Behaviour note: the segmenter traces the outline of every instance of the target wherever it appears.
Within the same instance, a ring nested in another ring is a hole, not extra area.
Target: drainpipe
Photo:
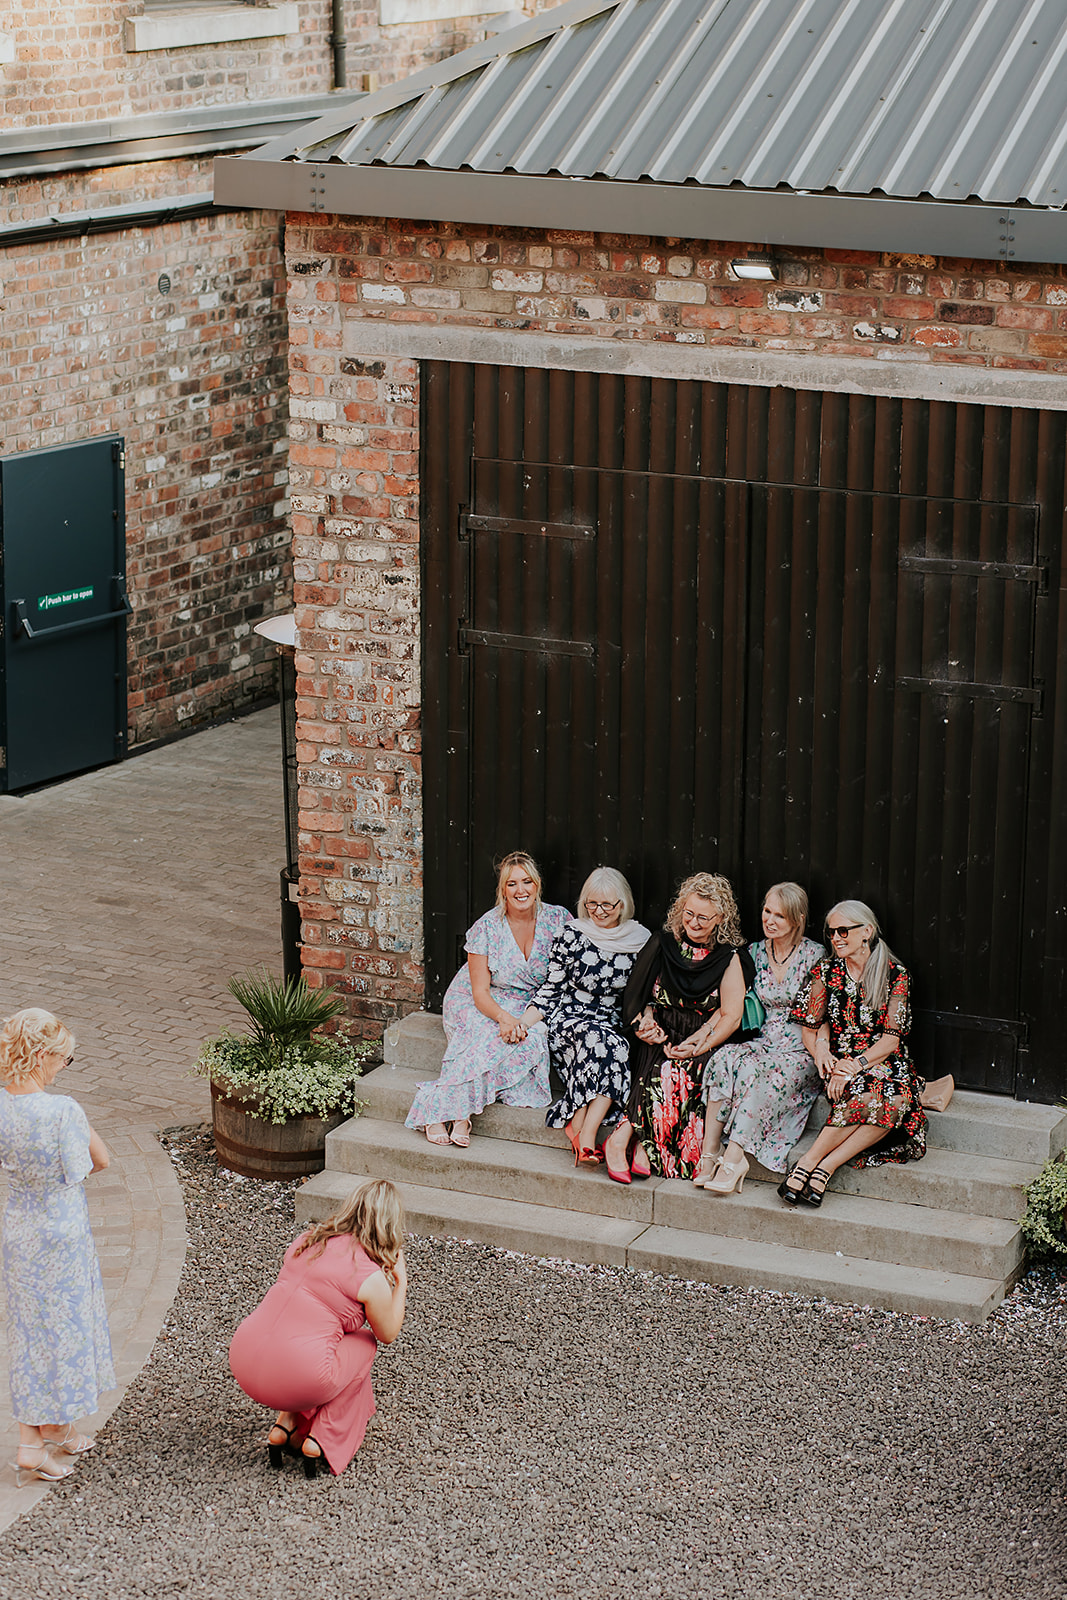
[[[333,72],[335,89],[347,88],[346,52],[347,48],[344,27],[344,0],[332,0],[332,32],[330,41],[333,49],[334,67]]]

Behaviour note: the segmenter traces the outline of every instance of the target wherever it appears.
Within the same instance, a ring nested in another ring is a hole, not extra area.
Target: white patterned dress
[[[753,986],[767,1013],[759,1037],[744,1043],[723,1045],[709,1060],[702,1087],[704,1103],[722,1101],[720,1116],[725,1124],[724,1139],[733,1140],[771,1172],[785,1171],[790,1151],[804,1130],[810,1110],[822,1086],[812,1058],[803,1045],[800,1026],[789,1017],[813,967],[825,952],[816,942],[803,938],[779,981],[771,973],[764,939],[749,946],[756,970]]]
[[[550,1103],[548,1037],[544,1023],[536,1024],[521,1043],[511,1044],[501,1041],[497,1023],[477,1009],[471,986],[468,964],[464,964],[450,985],[443,1002],[442,1017],[448,1042],[439,1078],[420,1085],[405,1124],[413,1129],[472,1117],[497,1100],[511,1106],[540,1107]],[[524,958],[505,916],[495,907],[469,929],[465,945],[467,952],[488,957],[491,997],[506,1011],[519,1018],[546,977],[552,943],[571,915],[564,907],[542,904],[538,913],[534,939],[529,958]]]
[[[2,1268],[7,1307],[12,1411],[16,1420],[34,1426],[73,1422],[96,1411],[101,1393],[116,1385],[100,1270],[90,1227],[83,1181],[92,1170],[87,1117],[73,1099],[40,1091],[14,1095],[0,1088],[0,1163],[9,1173],[8,1199],[3,1228]]]
[[[545,1017],[553,1066],[564,1085],[564,1093],[547,1111],[546,1125],[557,1128],[565,1126],[575,1113],[597,1096],[608,1095],[612,1102],[608,1117],[620,1115],[630,1090],[629,1043],[620,1031],[621,998],[637,954],[600,950],[579,927],[571,924],[560,933],[552,948],[546,981],[530,1001]]]

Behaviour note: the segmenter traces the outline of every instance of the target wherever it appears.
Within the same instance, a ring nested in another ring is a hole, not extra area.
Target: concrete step
[[[399,1183],[408,1229],[417,1235],[459,1237],[535,1255],[547,1255],[590,1264],[625,1266],[627,1249],[647,1228],[647,1224],[506,1200],[420,1185]],[[308,1180],[296,1193],[296,1220],[309,1223],[327,1216],[346,1198],[353,1185],[352,1176],[327,1170]]]
[[[400,1183],[409,1228],[417,1234],[469,1239],[537,1255],[560,1256],[576,1262],[622,1266],[719,1284],[752,1285],[855,1304],[873,1304],[908,1314],[981,1322],[1002,1300],[1006,1287],[1004,1281],[870,1261],[855,1257],[596,1216],[504,1199],[491,1199],[446,1188]],[[297,1220],[308,1223],[329,1214],[350,1192],[352,1176],[327,1169],[296,1191]]]
[[[1067,1113],[1059,1108],[960,1090],[944,1113],[929,1113],[928,1146],[1038,1166],[1067,1149]],[[413,1072],[412,1084],[438,1075],[446,1041],[439,1015],[420,1012],[407,1016],[387,1030],[384,1051],[386,1065]],[[827,1103],[820,1098],[813,1109],[809,1127],[821,1128],[827,1115]],[[481,1131],[492,1132],[491,1124]]]
[[[570,1152],[501,1139],[474,1139],[468,1151],[430,1145],[423,1135],[396,1124],[360,1116],[328,1135],[327,1156],[329,1170],[354,1175],[387,1176],[396,1181],[696,1232],[705,1232],[831,1253],[841,1251],[871,1259],[967,1275],[1006,1279],[1016,1272],[1022,1260],[1022,1241],[1016,1222],[831,1191],[821,1209],[785,1206],[768,1183],[747,1183],[741,1195],[714,1197],[682,1180],[655,1179],[626,1186],[611,1183],[599,1168],[573,1166]]]
[[[835,1192],[899,1201],[1015,1221],[1024,1209],[1022,1189],[1039,1172],[1039,1164],[1010,1161],[931,1146],[924,1160],[902,1166],[890,1165],[859,1171],[846,1168],[834,1179]],[[492,1138],[541,1146],[569,1153],[569,1145],[562,1131],[545,1128],[543,1111],[492,1105],[477,1119],[472,1150],[479,1139]],[[364,1079],[359,1090],[366,1116],[380,1121],[403,1123],[422,1075],[411,1068],[381,1066]],[[780,1177],[754,1165],[747,1183],[780,1181]],[[798,1145],[794,1158],[810,1145],[813,1134],[807,1134]]]

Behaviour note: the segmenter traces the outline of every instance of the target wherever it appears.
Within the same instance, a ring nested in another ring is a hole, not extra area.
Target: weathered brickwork
[[[0,402],[0,434],[5,452],[67,445],[113,431],[126,439],[128,586],[134,609],[129,628],[129,729],[132,743],[160,736],[262,698],[274,690],[274,648],[250,633],[252,623],[287,606],[290,591],[285,458],[285,310],[277,218],[234,212],[181,224],[9,249],[0,265],[0,353],[6,377]],[[64,178],[65,209],[92,203],[116,172]],[[206,188],[210,173],[185,170],[182,187]],[[133,176],[148,192],[161,176],[157,165]],[[171,280],[166,294],[158,286],[163,273]]]
[[[80,0],[76,6],[58,6],[44,0],[19,0],[19,5],[6,8],[1,26],[15,37],[16,60],[4,66],[0,127],[33,127],[61,122],[84,122],[120,115],[144,115],[213,104],[326,92],[332,87],[331,0],[299,0],[300,34],[161,50],[128,52],[125,41],[125,18],[144,14],[144,0]],[[484,37],[484,17],[380,28],[377,5],[345,5],[349,88],[360,90],[367,74],[382,85],[411,73]]]
[[[420,705],[418,593],[418,368],[411,360],[361,358],[358,323],[371,320],[585,336],[597,340],[648,340],[928,363],[956,363],[1057,372],[1067,369],[1067,277],[1062,267],[1006,270],[992,263],[821,250],[784,251],[778,283],[739,282],[728,269],[744,245],[289,214],[287,237],[291,366],[294,577],[301,642],[298,656],[304,961],[313,979],[336,981],[353,996],[353,1011],[370,1034],[421,1000]]]

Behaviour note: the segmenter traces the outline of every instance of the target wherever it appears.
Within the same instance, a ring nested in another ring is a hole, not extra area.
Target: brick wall
[[[838,251],[784,250],[778,283],[739,282],[728,270],[743,245],[289,214],[288,235],[294,580],[300,635],[298,692],[304,963],[313,981],[333,980],[352,995],[352,1009],[368,1034],[421,1001],[420,693],[418,564],[418,368],[411,360],[362,358],[358,324],[371,320],[583,336],[593,340],[639,340],[805,352],[899,362],[954,363],[1055,372],[1067,369],[1067,275],[1062,267],[1005,269],[992,263]]]
[[[325,92],[332,88],[331,0],[299,0],[300,36],[234,41],[197,47],[131,52],[125,48],[124,18],[144,14],[144,0],[80,0],[74,5],[58,6],[50,0],[19,0],[0,23],[15,38],[16,60],[0,69],[3,86],[0,128],[32,127],[64,122],[83,122],[120,115],[143,115],[211,104]],[[377,6],[350,3],[345,7],[349,87],[360,90],[362,74],[375,74],[383,85],[468,46],[484,36],[484,17],[380,29]]]
[[[0,260],[0,351],[6,378],[0,398],[0,436],[3,452],[68,444],[114,431],[126,439],[128,581],[135,612],[129,627],[130,742],[159,737],[261,698],[274,690],[274,648],[250,633],[254,622],[290,604],[290,564],[286,493],[285,305],[277,216],[229,212],[200,220],[9,249]],[[210,190],[210,163],[158,163],[9,185],[13,219],[179,192]],[[160,293],[159,277],[170,277],[169,292]]]

